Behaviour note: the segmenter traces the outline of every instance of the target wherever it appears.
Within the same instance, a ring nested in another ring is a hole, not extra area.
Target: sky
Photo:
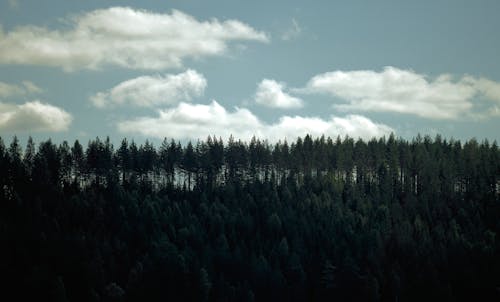
[[[49,138],[57,142],[109,137],[116,143],[124,137],[138,141],[160,142],[164,137],[182,141],[204,139],[211,134],[226,140],[231,136],[248,141],[254,135],[272,142],[307,135],[346,136],[367,139],[394,134],[409,140],[418,134],[465,140],[472,138],[500,140],[500,1],[435,0],[431,1],[248,1],[226,0],[207,1],[183,0],[164,1],[68,0],[1,0],[0,5],[0,136],[8,142],[15,134],[23,141],[30,135],[38,142]]]

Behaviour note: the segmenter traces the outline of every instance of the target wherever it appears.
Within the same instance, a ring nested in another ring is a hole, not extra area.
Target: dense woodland
[[[205,141],[183,144],[167,139],[157,148],[148,142],[138,145],[125,139],[118,147],[98,138],[83,146],[80,142],[55,144],[49,140],[36,144],[30,139],[24,148],[15,137],[9,142],[0,141],[0,288],[3,301],[371,301],[426,301],[431,300],[500,301],[500,154],[497,144],[473,139],[466,142],[419,136],[409,141],[391,137],[366,141],[349,138],[302,137],[293,142],[270,143],[256,139],[246,142],[230,139],[226,142],[211,136]]]

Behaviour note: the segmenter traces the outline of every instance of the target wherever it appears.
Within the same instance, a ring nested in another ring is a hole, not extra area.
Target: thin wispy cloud
[[[66,20],[70,28],[67,30],[53,29],[37,26],[21,26],[5,33],[0,27],[0,63],[9,64],[38,65],[60,67],[68,71],[79,69],[98,69],[104,66],[116,66],[134,69],[146,69],[157,70],[182,67],[184,59],[221,55],[227,52],[230,41],[250,41],[265,42],[269,41],[269,36],[238,20],[230,20],[220,21],[216,19],[202,21],[175,9],[169,14],[161,14],[143,10],[138,10],[128,7],[114,7],[106,9],[101,9],[71,17]]]
[[[8,0],[9,7],[12,9],[16,9],[19,8],[19,0]]]
[[[291,22],[291,26],[281,35],[281,39],[285,41],[287,41],[292,40],[297,38],[301,35],[302,31],[302,29],[299,24],[297,20],[294,18],[292,18]]]
[[[38,94],[44,91],[42,89],[33,83],[29,81],[24,81],[19,85],[2,82],[0,80],[0,98],[6,98],[16,96],[22,96]]]

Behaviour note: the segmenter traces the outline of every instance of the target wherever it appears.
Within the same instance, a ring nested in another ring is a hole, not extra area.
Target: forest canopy
[[[427,136],[407,140],[391,136],[367,141],[350,138],[305,137],[271,144],[257,138],[245,142],[231,138],[226,142],[214,137],[184,144],[166,138],[158,148],[148,141],[140,145],[125,139],[116,147],[107,139],[95,138],[84,146],[79,142],[55,144],[50,140],[35,144],[31,138],[24,149],[15,136],[9,144],[0,138],[0,247],[1,293],[7,300],[82,301],[297,301],[357,300],[361,301],[492,300],[500,298],[500,153],[496,142],[461,141]]]

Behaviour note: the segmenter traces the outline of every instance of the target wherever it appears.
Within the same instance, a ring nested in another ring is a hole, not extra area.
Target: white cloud
[[[39,132],[41,131],[56,132],[67,130],[72,121],[72,116],[62,109],[52,105],[42,103],[39,101],[32,101],[21,105],[5,103],[0,103],[0,131],[17,132]]]
[[[490,100],[500,102],[500,83],[484,78],[476,78],[469,76],[465,76],[463,79],[464,82],[470,85],[476,89],[480,93]]]
[[[483,78],[478,79],[468,76],[455,80],[449,75],[444,74],[432,79],[425,75],[419,74],[409,70],[404,70],[393,67],[386,67],[383,71],[379,72],[369,70],[351,71],[337,71],[325,73],[313,77],[302,91],[326,93],[346,100],[348,104],[339,104],[334,107],[343,110],[393,112],[412,114],[425,118],[438,119],[456,119],[466,114],[472,113],[474,105],[471,99],[478,97],[500,100],[500,84]]]
[[[179,74],[169,74],[162,76],[143,76],[128,80],[121,83],[106,92],[100,92],[91,97],[91,100],[95,106],[102,108],[111,105],[120,105],[129,104],[137,106],[150,107],[160,105],[175,104],[181,101],[189,101],[194,97],[202,95],[206,87],[207,82],[203,75],[193,70],[189,70]]]
[[[255,97],[255,101],[256,103],[270,107],[279,108],[299,108],[303,107],[303,101],[284,92],[285,84],[277,82],[274,80],[264,79],[259,83]]]
[[[159,115],[155,117],[143,117],[118,123],[118,130],[125,133],[138,133],[146,136],[162,138],[169,137],[176,139],[204,139],[209,135],[215,135],[227,139],[230,135],[247,141],[253,136],[264,138],[274,141],[286,138],[292,139],[309,134],[316,136],[324,134],[331,137],[348,135],[352,137],[361,137],[366,139],[390,134],[395,130],[385,125],[375,123],[364,117],[357,115],[349,115],[343,118],[332,116],[329,120],[313,117],[287,116],[281,117],[277,123],[269,124],[262,121],[246,108],[237,108],[231,113],[215,101],[208,105],[180,103],[177,107],[159,111]]]
[[[0,98],[4,98],[14,96],[22,96],[36,94],[41,93],[43,90],[30,81],[24,81],[23,80],[22,85],[18,85],[10,84],[3,82],[0,81]]]
[[[281,39],[285,41],[287,41],[295,39],[299,37],[302,32],[302,28],[300,26],[298,22],[295,18],[292,18],[292,22],[291,27],[282,34]]]
[[[230,41],[254,41],[267,42],[270,38],[264,33],[256,30],[248,25],[237,20],[220,21],[216,19],[201,22],[188,14],[175,10],[168,14],[160,14],[142,10],[137,10],[127,7],[113,7],[106,9],[100,9],[72,17],[66,22],[70,28],[66,30],[52,30],[45,27],[33,26],[18,27],[6,33],[0,27],[0,63],[38,65],[61,67],[68,71],[82,68],[95,69],[108,65],[137,69],[152,69],[157,70],[181,66],[184,59],[224,54]]]

